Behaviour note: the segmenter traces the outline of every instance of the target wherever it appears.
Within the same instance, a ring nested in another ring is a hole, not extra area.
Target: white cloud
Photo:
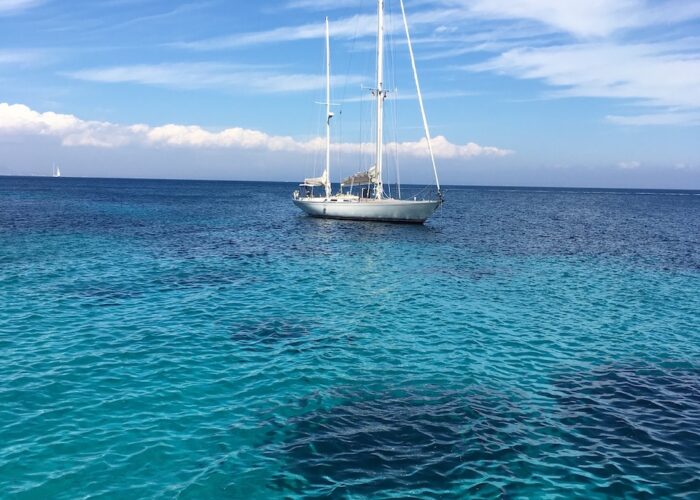
[[[432,25],[438,33],[464,31],[464,27],[456,30],[454,21],[469,19],[472,25],[479,19],[502,21],[525,21],[537,24],[582,38],[597,38],[609,36],[619,31],[657,25],[675,24],[700,18],[700,3],[683,0],[668,0],[660,4],[647,0],[442,0],[429,1],[419,0],[410,3],[410,26]],[[244,46],[252,44],[323,37],[323,29],[320,23],[306,25],[282,27],[269,31],[235,35],[193,42],[189,47],[204,49]],[[333,21],[333,37],[344,37],[373,35],[375,28],[374,15],[370,13]],[[305,8],[327,11],[331,8],[359,7],[365,4],[357,0],[295,0],[288,3],[286,7]],[[431,7],[427,10],[415,9],[426,5]]]
[[[325,87],[325,79],[319,75],[295,74],[285,74],[264,66],[239,65],[203,62],[201,63],[168,63],[151,65],[147,64],[84,69],[66,74],[72,78],[103,83],[133,83],[181,89],[195,89],[210,88],[244,90],[265,93],[303,91],[314,90]],[[347,81],[352,84],[360,83],[362,78],[349,76]]]
[[[5,14],[10,14],[22,11],[40,4],[43,0],[0,0],[0,15]]]
[[[376,9],[376,4],[368,3],[367,0],[291,0],[286,3],[285,8],[294,9],[302,9],[326,12],[335,9],[361,8],[365,10],[372,9]],[[414,8],[418,5],[428,4],[434,6],[437,2],[434,0],[410,0],[410,6]]]
[[[325,26],[323,22],[316,22],[307,24],[292,26],[285,26],[265,31],[232,34],[234,35],[211,38],[190,42],[179,43],[173,45],[196,50],[215,50],[246,47],[256,45],[304,40],[319,39],[325,37]],[[372,36],[376,36],[376,14],[361,14],[339,19],[330,19],[330,32],[333,39],[346,39]],[[446,22],[452,22],[470,15],[463,9],[448,9],[443,8],[418,12],[409,16],[409,22],[411,26],[434,25],[440,25]],[[398,32],[403,29],[400,19],[391,20],[391,16],[387,16],[386,30]]]
[[[351,7],[360,7],[364,5],[364,0],[291,0],[284,7],[291,9],[306,9],[320,11],[318,10],[324,11],[332,9],[341,9]]]
[[[557,90],[550,97],[593,97],[629,100],[648,109],[634,117],[612,116],[607,119],[612,123],[652,122],[672,124],[696,123],[693,113],[700,109],[700,39],[681,24],[700,18],[700,3],[681,0],[654,2],[649,0],[435,0],[430,3],[418,0],[410,14],[410,24],[417,35],[414,39],[419,43],[430,43],[434,48],[421,54],[422,59],[452,58],[471,53],[501,53],[483,63],[469,66],[469,70],[494,72],[520,79],[535,79]],[[181,45],[191,49],[208,50],[321,38],[324,34],[322,22],[193,41]],[[332,21],[331,30],[333,39],[364,37],[369,43],[376,29],[373,11]],[[286,7],[314,9],[333,2],[329,0],[290,0]],[[339,0],[338,7],[354,7],[357,0]],[[670,41],[675,33],[690,33],[685,37]],[[388,23],[400,31],[401,22]],[[650,106],[656,108],[655,113],[648,113]],[[672,24],[677,31],[667,30]],[[355,43],[356,50],[363,43]]]
[[[700,4],[683,0],[673,0],[655,4],[647,0],[568,0],[564,1],[548,0],[445,0],[447,5],[461,5],[476,16],[494,19],[523,19],[537,22],[580,37],[605,37],[623,29],[636,28],[659,24],[669,24],[681,22],[700,17]]]
[[[700,54],[679,53],[677,44],[648,44],[618,45],[611,43],[587,43],[539,48],[513,49],[483,63],[467,67],[474,71],[492,71],[524,79],[540,79],[549,85],[562,89],[555,95],[635,99],[646,105],[688,108],[700,108]]]
[[[498,56],[466,68],[472,71],[488,71],[520,79],[538,80],[556,90],[546,93],[546,97],[589,97],[627,100],[644,110],[627,116],[610,115],[605,119],[611,123],[625,125],[697,125],[700,106],[700,39],[680,24],[700,19],[700,3],[677,0],[654,2],[647,0],[569,0],[562,2],[547,0],[444,0],[449,7],[460,6],[477,17],[498,22],[499,30],[517,26],[518,21],[550,28],[561,34],[558,38],[547,38],[534,33],[531,38],[515,39],[510,47],[504,47]],[[468,52],[474,45],[457,44],[449,53],[456,55]],[[498,50],[498,46],[486,45],[478,49],[486,52]],[[561,38],[563,34],[571,35],[584,41]],[[675,31],[668,31],[668,25],[678,25]]]
[[[640,2],[625,0],[621,1],[607,0],[572,0],[560,1],[528,0],[476,0],[465,2],[474,13],[483,17],[506,19],[516,18],[534,20],[557,28],[561,30],[583,36],[597,36],[606,35],[618,29],[622,23],[629,22],[629,16],[623,15],[628,12],[631,6]]]
[[[512,151],[493,147],[484,147],[472,142],[462,145],[451,144],[444,136],[437,136],[432,139],[433,150],[436,157],[449,159],[462,158],[469,158],[479,156],[493,156],[500,157],[509,155],[513,153]],[[402,142],[398,144],[399,151],[404,154],[408,154],[417,157],[428,157],[427,140],[424,138],[416,142]],[[391,143],[388,148],[394,147]]]
[[[22,65],[35,62],[42,58],[42,53],[36,50],[22,49],[13,49],[9,50],[5,49],[0,49],[0,64]]]
[[[678,162],[673,165],[674,169],[679,170],[685,170],[685,171],[689,170],[693,170],[697,169],[697,165],[690,164],[685,162]]]
[[[650,104],[669,106],[700,106],[700,57],[691,55],[684,56],[666,53],[663,45],[578,44],[532,49],[514,49],[484,63],[469,67],[475,70],[491,70],[526,79],[540,79],[553,86],[566,88],[561,94],[575,96],[629,98],[643,100]]]
[[[612,123],[620,125],[639,126],[652,126],[656,125],[660,126],[675,125],[700,125],[700,112],[659,112],[657,113],[652,113],[633,115],[610,115],[606,116],[606,120]]]
[[[106,122],[81,120],[73,115],[50,112],[39,113],[23,105],[0,103],[0,134],[9,135],[38,135],[59,137],[65,146],[84,146],[113,147],[129,143],[133,134],[129,127],[123,127]]]
[[[192,42],[187,42],[176,44],[178,46],[195,50],[214,50],[243,47],[255,45],[322,38],[325,34],[325,28],[322,22],[293,26],[285,26],[265,31],[233,34],[229,36],[210,38]],[[334,39],[368,35],[376,31],[376,20],[372,23],[375,17],[370,15],[357,15],[351,17],[332,21],[332,35]]]
[[[455,90],[453,91],[438,91],[421,93],[424,100],[447,99],[458,97],[475,96],[480,94],[472,91]],[[399,92],[395,91],[388,93],[387,100],[393,101],[416,100],[418,95],[414,91],[404,92]],[[367,95],[342,99],[339,101],[343,103],[355,103],[366,102],[374,99],[368,92]]]
[[[273,136],[260,131],[236,127],[218,131],[211,131],[199,126],[171,124],[153,127],[145,124],[121,125],[108,122],[83,120],[73,115],[48,112],[41,113],[19,104],[0,103],[0,135],[36,135],[58,137],[64,146],[85,146],[111,148],[132,145],[148,147],[213,148],[277,151],[295,153],[321,151],[325,144],[323,139],[318,137],[305,141],[300,141],[288,136]],[[507,150],[470,143],[463,145],[452,144],[442,135],[434,138],[435,155],[441,158],[469,158],[479,156],[504,156],[513,153]],[[423,157],[427,155],[425,139],[417,142],[404,142],[397,144],[388,144],[387,148],[398,147],[398,153],[416,157]],[[355,153],[368,150],[368,145],[356,143],[334,144],[335,149]]]
[[[618,162],[617,166],[622,169],[625,170],[633,170],[639,168],[642,164],[638,161],[620,161],[622,162]]]

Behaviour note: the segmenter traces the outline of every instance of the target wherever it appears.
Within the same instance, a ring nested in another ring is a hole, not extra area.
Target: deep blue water
[[[302,216],[289,200],[293,184],[0,177],[0,496],[26,498],[294,498],[298,497],[379,498],[571,498],[697,498],[700,490],[700,196],[698,192],[476,188],[447,188],[447,203],[425,227],[319,220]]]

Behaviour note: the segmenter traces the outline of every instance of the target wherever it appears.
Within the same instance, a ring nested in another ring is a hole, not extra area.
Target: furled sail
[[[325,186],[327,182],[327,171],[324,171],[323,175],[319,177],[307,178],[304,179],[303,185],[312,187],[321,186]]]
[[[374,166],[367,170],[356,173],[342,180],[341,185],[346,186],[350,185],[354,185],[369,184],[376,183],[378,179],[378,174],[376,166]]]

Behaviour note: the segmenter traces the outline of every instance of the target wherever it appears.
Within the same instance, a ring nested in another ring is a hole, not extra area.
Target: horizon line
[[[0,178],[5,177],[11,177],[49,179],[73,179],[96,180],[132,180],[155,181],[194,182],[216,182],[249,183],[292,184],[299,184],[298,181],[284,181],[233,179],[218,179],[214,178],[208,179],[180,178],[136,177],[110,177],[88,176],[67,176],[55,177],[48,175],[6,174],[0,174]],[[443,187],[471,188],[529,189],[557,189],[590,190],[619,191],[623,190],[630,191],[665,191],[696,192],[700,194],[700,188],[659,188],[637,187],[609,187],[587,186],[564,186],[511,185],[489,184],[442,184]],[[417,187],[430,186],[433,184],[426,184],[402,183],[401,186],[413,186]]]

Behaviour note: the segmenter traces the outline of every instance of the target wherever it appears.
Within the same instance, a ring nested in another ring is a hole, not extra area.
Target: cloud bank
[[[290,136],[274,136],[261,131],[236,127],[218,131],[211,131],[196,125],[169,124],[155,127],[144,124],[123,125],[102,121],[83,120],[73,115],[50,112],[39,112],[20,104],[0,103],[0,135],[13,136],[46,136],[58,138],[65,147],[78,147],[114,148],[130,145],[149,147],[190,148],[204,149],[209,148],[223,148],[298,153],[319,151],[324,148],[325,140],[319,137],[304,141],[300,141]],[[433,148],[437,157],[445,159],[467,159],[479,156],[501,157],[513,154],[510,150],[489,146],[482,146],[472,142],[463,145],[450,143],[443,135],[433,138]],[[416,157],[427,157],[427,144],[424,139],[416,142],[389,143],[386,147],[395,149],[401,154]],[[370,145],[357,143],[343,143],[333,145],[336,150],[353,153],[369,150]]]

